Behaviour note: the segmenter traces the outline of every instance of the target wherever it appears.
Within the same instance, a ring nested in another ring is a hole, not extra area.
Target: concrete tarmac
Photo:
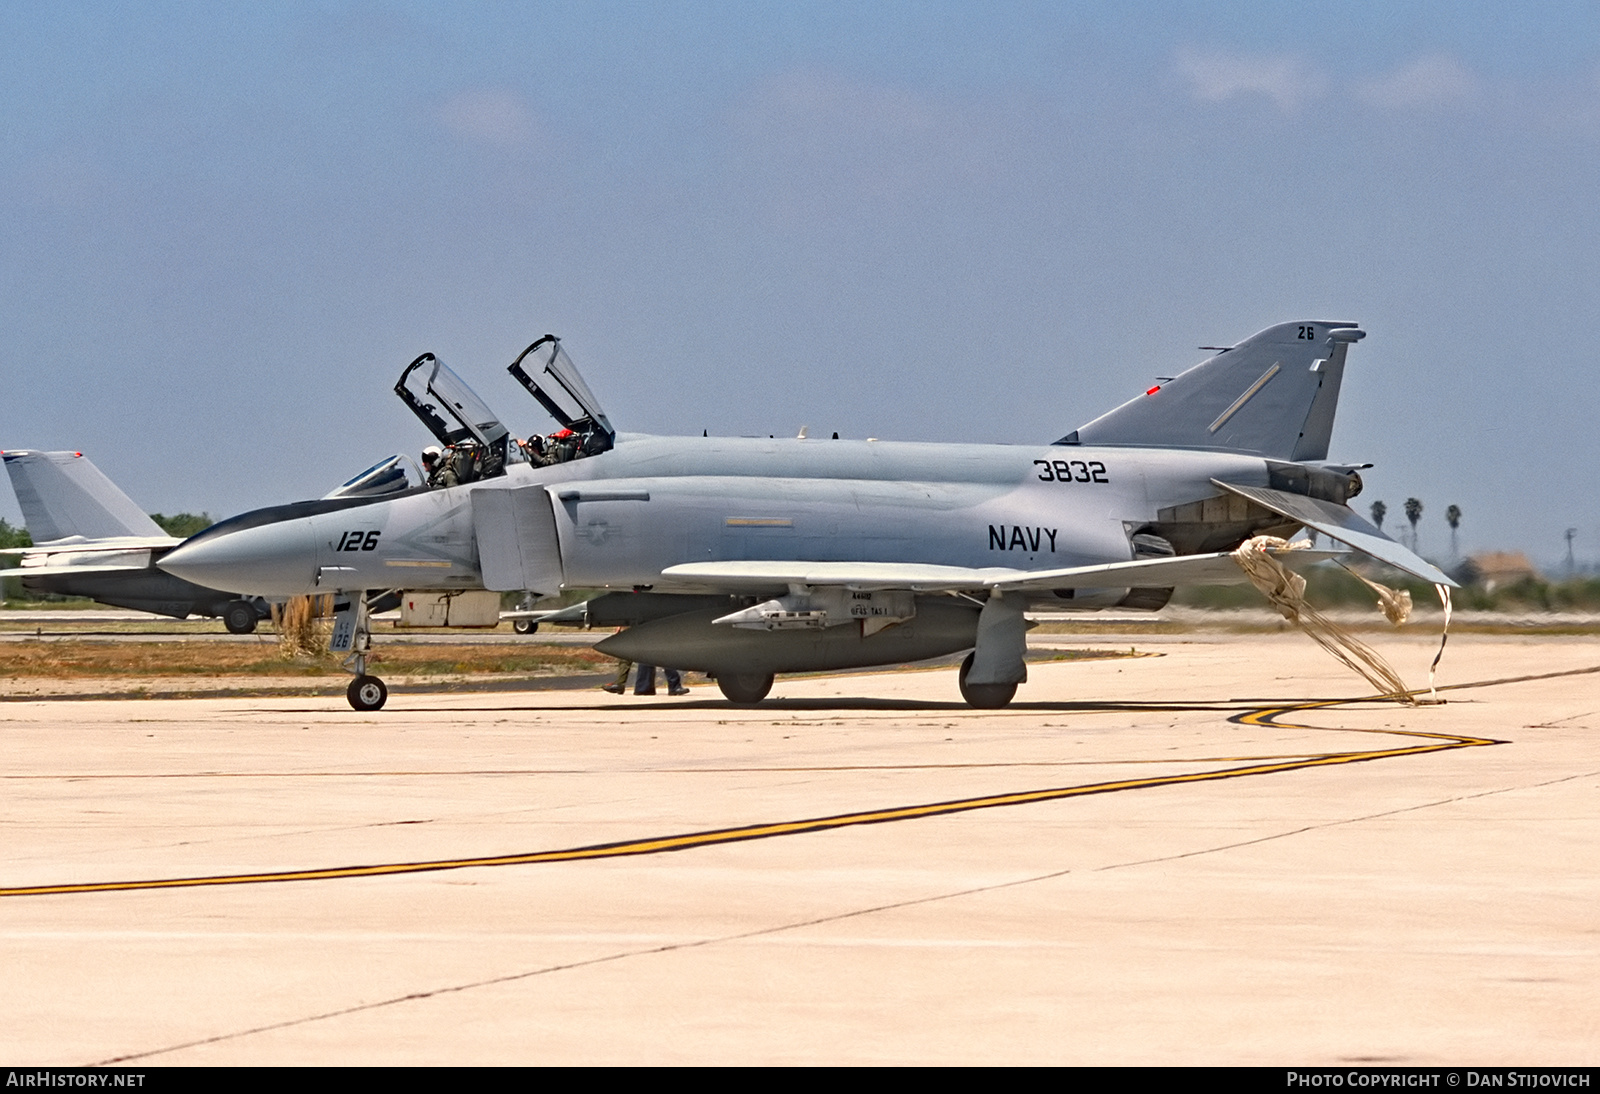
[[[1364,685],[1298,635],[1166,641],[1156,657],[1036,664],[1011,708],[981,713],[959,703],[953,669],[782,680],[762,707],[736,710],[705,686],[685,700],[564,692],[394,696],[384,712],[358,715],[335,698],[11,702],[0,707],[4,839],[0,857],[0,1059],[15,1065],[666,1063],[1596,1064],[1600,1043],[1600,647],[1593,638],[1453,638],[1442,676],[1444,706],[1304,702],[1361,697]],[[1378,644],[1407,678],[1421,683],[1433,646],[1402,636]]]

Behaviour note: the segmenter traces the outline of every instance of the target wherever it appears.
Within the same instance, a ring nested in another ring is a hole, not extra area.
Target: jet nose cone
[[[239,594],[269,596],[292,596],[316,591],[317,546],[305,521],[293,521],[229,530],[224,523],[185,541],[156,561],[160,569],[198,585]]]

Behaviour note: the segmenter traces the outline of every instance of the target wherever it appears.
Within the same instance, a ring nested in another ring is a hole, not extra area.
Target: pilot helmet
[[[441,456],[441,451],[439,447],[431,445],[423,449],[422,456],[423,462],[429,464],[437,462]]]

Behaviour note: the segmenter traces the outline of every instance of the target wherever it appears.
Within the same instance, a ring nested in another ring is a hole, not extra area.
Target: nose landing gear
[[[330,652],[347,654],[340,665],[355,676],[347,690],[347,698],[353,709],[360,711],[376,711],[383,707],[387,699],[387,687],[381,679],[367,673],[367,661],[371,646],[370,620],[365,591],[350,592],[348,602],[336,609],[333,632],[329,646]]]

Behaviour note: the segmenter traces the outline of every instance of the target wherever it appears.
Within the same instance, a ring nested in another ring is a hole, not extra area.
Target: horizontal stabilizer
[[[681,564],[662,571],[664,577],[758,590],[788,585],[841,586],[859,590],[896,589],[931,592],[989,589],[999,591],[1051,591],[1062,589],[1139,587],[1145,588],[1244,583],[1249,580],[1228,551],[1040,571],[871,562],[732,561]],[[1298,567],[1343,556],[1344,552],[1303,550],[1283,551],[1278,557]]]
[[[1150,588],[1247,583],[1249,579],[1229,551],[1204,554],[1166,557],[1042,572],[1019,572],[1016,578],[992,582],[993,587],[1002,590],[1038,590],[1129,587]],[[1348,552],[1296,549],[1274,552],[1274,556],[1296,569],[1343,556]]]
[[[1437,568],[1389,537],[1345,505],[1265,488],[1241,486],[1212,479],[1214,485],[1298,522],[1336,541],[1347,544],[1395,568],[1432,583],[1456,587],[1457,583]]]

